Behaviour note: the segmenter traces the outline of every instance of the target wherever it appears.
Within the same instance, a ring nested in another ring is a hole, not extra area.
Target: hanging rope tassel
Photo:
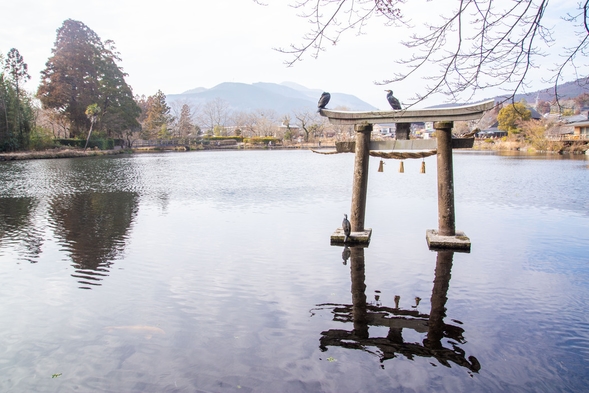
[[[379,165],[378,172],[383,172],[384,168],[384,164],[385,164],[383,160],[381,158]]]
[[[421,166],[421,173],[424,174],[426,173],[425,162],[423,159]]]
[[[404,165],[403,161],[400,161],[400,164],[399,173],[404,173]]]

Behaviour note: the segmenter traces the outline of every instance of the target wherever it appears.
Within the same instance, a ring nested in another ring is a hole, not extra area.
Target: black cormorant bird
[[[346,243],[351,233],[351,224],[349,220],[347,218],[347,214],[344,214],[344,218],[342,224],[342,228],[345,236],[344,239],[344,243]]]
[[[393,110],[401,110],[402,108],[400,103],[398,99],[393,96],[393,91],[391,90],[384,90],[387,92],[387,96],[386,97]]]
[[[330,93],[326,92],[323,92],[318,102],[318,113],[321,109],[325,109],[326,106],[329,102],[331,95],[330,97]]]

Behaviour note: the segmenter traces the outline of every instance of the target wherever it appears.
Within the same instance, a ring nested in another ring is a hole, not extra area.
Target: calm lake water
[[[236,151],[176,153],[0,163],[0,392],[572,392],[589,391],[589,158],[514,156],[459,152],[454,155],[457,227],[472,239],[471,253],[431,252],[426,245],[425,230],[437,228],[436,157],[426,158],[427,174],[419,174],[420,160],[405,160],[405,173],[398,173],[399,161],[387,160],[383,174],[378,172],[378,159],[371,159],[366,225],[374,230],[369,248],[348,250],[351,257],[344,263],[342,247],[330,246],[330,236],[350,209],[354,155],[318,155],[308,151]]]

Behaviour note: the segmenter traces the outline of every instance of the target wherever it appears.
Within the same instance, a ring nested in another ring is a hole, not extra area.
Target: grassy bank
[[[571,144],[567,144],[557,141],[545,141],[540,145],[517,141],[489,140],[475,140],[473,150],[488,151],[516,151],[528,153],[584,154],[589,150],[589,144],[585,142],[575,142]],[[109,150],[89,149],[85,151],[83,149],[67,147],[58,148],[39,151],[13,152],[9,153],[0,153],[0,161],[7,161],[39,159],[70,158],[126,154],[133,153],[149,153],[175,150],[176,151],[185,151],[185,148],[166,149],[158,148],[119,149],[115,150]],[[322,146],[315,144],[307,143],[288,146],[272,147],[273,148],[248,146],[244,149],[307,149],[324,147],[329,148],[334,147],[330,144],[322,144]],[[232,146],[231,149],[237,149]]]
[[[547,153],[570,154],[584,154],[589,148],[589,144],[586,142],[577,142],[567,143],[560,141],[540,140],[532,143],[528,142],[496,139],[497,140],[475,140],[473,148],[475,150],[508,151],[517,151],[531,153]]]

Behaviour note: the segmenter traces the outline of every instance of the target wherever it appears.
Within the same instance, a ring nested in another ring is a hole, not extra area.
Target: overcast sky
[[[39,75],[51,53],[56,37],[56,31],[68,17],[83,22],[104,40],[112,39],[122,56],[121,66],[128,75],[127,80],[135,94],[152,95],[160,88],[165,94],[174,94],[198,87],[210,88],[222,82],[239,82],[244,83],[293,81],[309,88],[352,94],[381,109],[388,109],[383,89],[391,87],[402,101],[412,96],[414,91],[426,84],[418,77],[386,88],[373,83],[391,78],[397,67],[394,60],[407,55],[407,49],[397,43],[405,31],[383,26],[382,21],[374,19],[364,35],[347,34],[337,46],[330,46],[317,60],[308,56],[293,67],[287,68],[283,63],[290,57],[273,49],[301,42],[301,38],[308,28],[307,22],[297,17],[296,11],[286,5],[291,1],[267,1],[268,6],[260,6],[252,0],[196,1],[167,0],[153,3],[133,0],[19,0],[3,2],[0,30],[0,50],[4,55],[13,47],[17,48],[28,65],[31,78],[26,87],[35,92],[39,82]],[[413,0],[409,9],[414,25],[422,27],[426,17],[430,20],[449,6],[458,3],[452,0],[437,1]],[[549,86],[540,80],[554,61],[554,57],[543,60],[542,67],[534,71],[535,78],[530,91]],[[558,0],[555,11],[574,7],[577,0]],[[564,31],[555,12],[552,21],[559,35],[573,33]],[[476,99],[489,98],[502,92],[495,90],[479,94]],[[426,102],[431,105],[445,102],[446,97],[440,96]],[[570,73],[566,81],[575,79]]]

